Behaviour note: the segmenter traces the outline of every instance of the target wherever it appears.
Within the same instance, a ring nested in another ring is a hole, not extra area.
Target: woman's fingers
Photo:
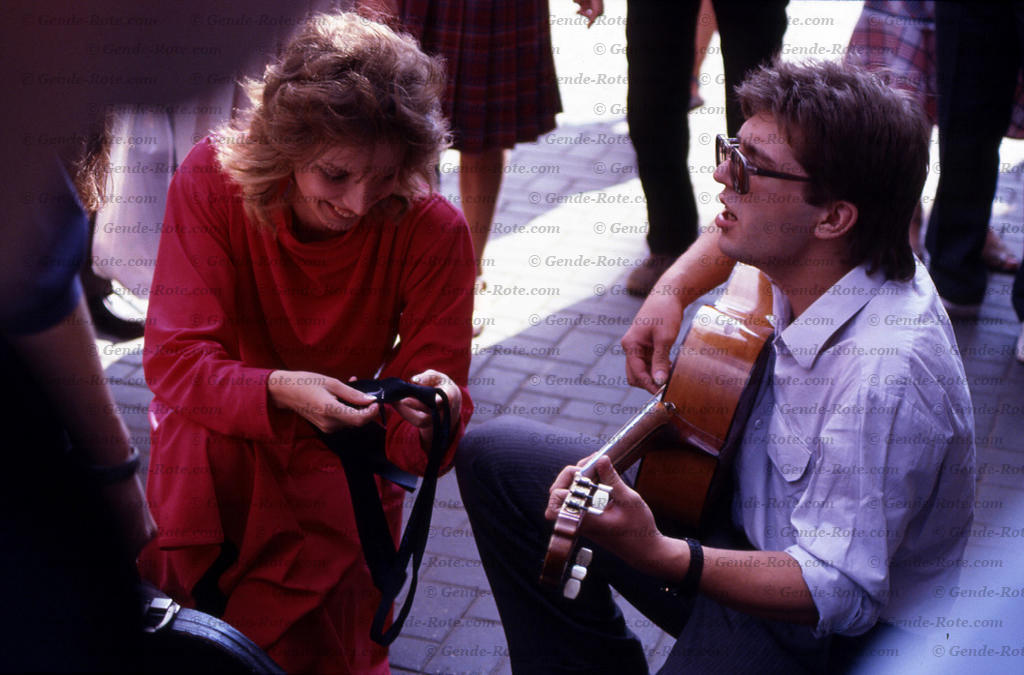
[[[416,399],[406,398],[396,403],[392,406],[404,420],[419,428],[430,426],[432,421],[431,415],[428,409]]]
[[[325,389],[339,399],[354,406],[367,406],[375,401],[374,397],[351,387],[334,378],[326,378],[324,383]]]

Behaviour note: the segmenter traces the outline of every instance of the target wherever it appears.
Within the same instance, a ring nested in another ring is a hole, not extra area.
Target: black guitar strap
[[[393,403],[405,398],[414,398],[430,408],[433,422],[433,436],[422,484],[396,551],[382,506],[373,474],[379,474],[411,492],[415,489],[416,478],[390,463],[384,455],[385,429],[377,425],[344,429],[320,436],[328,448],[340,458],[348,481],[359,537],[374,584],[383,595],[371,627],[370,638],[386,647],[397,637],[411,608],[418,580],[418,572],[425,549],[441,462],[451,442],[450,434],[451,414],[448,398],[441,389],[408,383],[398,378],[387,378],[379,380],[360,380],[345,384],[375,397],[380,404]],[[384,625],[393,603],[407,581],[410,559],[412,566],[408,594],[400,611],[385,632]],[[386,422],[381,404],[382,423]]]

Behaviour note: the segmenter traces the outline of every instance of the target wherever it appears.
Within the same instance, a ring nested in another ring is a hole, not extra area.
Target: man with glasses
[[[610,598],[609,583],[660,626],[678,637],[663,672],[802,672],[823,670],[859,643],[841,637],[896,632],[924,614],[938,615],[944,608],[925,604],[956,581],[973,514],[974,446],[970,400],[952,329],[925,268],[915,262],[906,233],[926,175],[928,130],[914,104],[864,71],[833,62],[801,64],[779,63],[755,72],[736,90],[747,118],[736,138],[717,138],[715,179],[723,185],[715,230],[703,236],[662,276],[623,340],[630,382],[654,392],[669,378],[669,354],[687,304],[726,279],[736,260],[758,267],[772,282],[774,326],[765,378],[753,389],[753,410],[736,439],[731,507],[721,508],[724,524],[701,541],[664,536],[642,498],[602,458],[597,465],[600,481],[610,486],[610,502],[601,514],[584,516],[582,534],[598,545],[578,599],[567,600],[538,586],[536,577],[554,518],[577,469],[571,464],[598,446],[580,448],[576,437],[524,420],[500,420],[480,427],[464,439],[457,461],[460,486],[505,628],[514,670],[525,672],[644,672],[644,653]]]

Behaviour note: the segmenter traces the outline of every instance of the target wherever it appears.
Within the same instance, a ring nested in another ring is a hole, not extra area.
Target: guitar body
[[[588,464],[580,469],[556,521],[541,575],[542,584],[554,587],[562,584],[565,597],[575,597],[586,574],[586,561],[570,564],[581,524],[587,513],[601,513],[608,488],[595,483],[596,473],[593,467],[597,457],[607,455],[620,473],[642,457],[635,486],[660,522],[670,522],[672,532],[699,532],[707,522],[730,470],[730,450],[750,411],[756,388],[747,386],[757,379],[765,357],[767,343],[772,333],[770,283],[757,269],[737,263],[724,295],[713,305],[700,307],[681,346],[666,387],[643,410],[620,429]]]
[[[704,306],[699,309],[679,350],[663,400],[674,405],[677,413],[669,420],[676,434],[654,434],[641,451],[642,456],[635,487],[658,517],[674,524],[686,532],[700,532],[707,523],[711,504],[720,496],[731,466],[731,456],[722,452],[733,447],[729,435],[734,426],[738,431],[749,414],[754,390],[747,385],[758,378],[766,344],[773,330],[767,318],[771,311],[770,283],[754,268],[738,264],[725,295],[713,306]]]
[[[634,487],[642,496],[658,519],[672,534],[678,535],[699,533],[707,521],[713,503],[717,502],[725,472],[716,457],[685,441],[677,431],[668,426],[654,434],[642,447],[643,455]]]

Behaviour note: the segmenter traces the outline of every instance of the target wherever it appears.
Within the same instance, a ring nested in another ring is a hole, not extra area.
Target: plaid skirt
[[[933,125],[937,119],[937,92],[934,1],[911,1],[905,2],[874,0],[866,0],[850,40],[845,60],[872,70],[887,69],[892,73],[891,86],[911,92],[916,98]],[[1017,139],[1024,138],[1024,89],[1019,75],[1015,102],[1006,136]]]
[[[531,141],[555,127],[555,116],[561,109],[551,45],[548,0],[400,0],[400,14],[403,28],[417,38],[426,52],[445,58],[448,76],[443,104],[444,111],[452,126],[455,149],[468,152],[513,147],[516,143]]]

